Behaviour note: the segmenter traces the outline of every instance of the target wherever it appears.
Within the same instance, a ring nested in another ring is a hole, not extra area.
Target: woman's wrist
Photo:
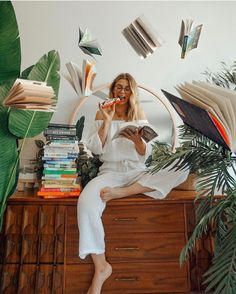
[[[141,155],[145,155],[146,149],[146,145],[142,139],[140,137],[140,141],[137,141],[135,145],[137,152]]]
[[[112,119],[103,119],[103,123],[106,125],[109,125],[111,123]]]

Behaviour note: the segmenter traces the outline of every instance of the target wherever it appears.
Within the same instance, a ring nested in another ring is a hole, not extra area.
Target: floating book
[[[202,28],[202,24],[195,27],[194,26],[194,21],[191,19],[185,19],[187,20],[182,20],[180,33],[178,42],[182,49],[181,54],[181,58],[184,59],[186,54],[191,50],[195,48],[197,48],[200,35]]]
[[[5,106],[17,108],[22,109],[36,110],[41,111],[54,111],[56,103],[54,90],[51,86],[47,86],[45,82],[36,81],[21,79],[17,79],[10,90],[7,97],[4,101]]]
[[[93,55],[102,55],[101,47],[96,39],[92,39],[92,36],[88,29],[86,28],[84,32],[83,32],[81,28],[79,28],[79,38],[78,45],[79,47],[84,53],[89,55],[93,57]]]
[[[71,62],[66,63],[66,66],[69,73],[69,75],[64,75],[64,76],[69,82],[79,97],[80,96],[90,96],[92,93],[92,87],[93,81],[97,73],[95,63],[93,63],[87,60],[83,60],[82,72],[79,68],[75,63]]]
[[[194,83],[186,83],[177,87],[177,89],[183,99],[181,99],[163,90],[163,92],[182,119],[186,124],[195,129],[213,141],[227,149],[236,152],[236,94],[234,91],[210,84],[209,83],[192,81]]]
[[[136,52],[141,58],[145,58],[151,54],[159,47],[164,43],[164,41],[154,29],[144,16],[142,15],[136,19],[122,31],[122,32],[124,36]]]

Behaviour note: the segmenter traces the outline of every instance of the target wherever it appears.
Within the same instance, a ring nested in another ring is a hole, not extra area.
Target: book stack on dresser
[[[77,168],[75,160],[78,156],[78,144],[76,134],[76,129],[74,125],[58,124],[50,124],[44,132],[47,142],[44,146],[44,167],[42,181],[42,186],[38,192],[38,196],[42,196],[45,198],[66,197],[70,197],[79,196],[80,192],[80,184],[78,183]]]

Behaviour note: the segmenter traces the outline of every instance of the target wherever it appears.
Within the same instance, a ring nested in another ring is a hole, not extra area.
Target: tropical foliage
[[[193,253],[198,240],[210,232],[214,232],[214,255],[211,266],[208,271],[204,274],[204,282],[207,286],[206,291],[214,290],[214,294],[236,294],[236,180],[235,155],[194,130],[186,126],[180,126],[180,132],[181,146],[177,148],[176,152],[173,154],[169,145],[158,142],[154,142],[152,159],[149,164],[152,174],[173,164],[173,169],[178,170],[188,169],[196,174],[197,211],[196,209],[197,222],[192,235],[183,249],[180,256],[180,261],[182,265],[190,256]],[[217,73],[211,73],[208,69],[204,74],[207,78],[208,82],[214,83],[220,86],[236,90],[236,61],[232,66],[228,67],[222,62],[222,70]],[[217,190],[220,190],[223,196],[216,200],[214,195]]]
[[[29,67],[21,73],[21,53],[19,31],[13,7],[11,1],[0,2],[0,10],[1,14],[0,21],[0,144],[1,148],[0,155],[0,227],[1,229],[7,199],[12,194],[16,187],[19,170],[19,163],[20,153],[24,145],[26,138],[36,136],[44,130],[52,117],[52,113],[39,111],[22,110],[14,108],[4,107],[3,102],[7,95],[16,78],[20,77],[26,79],[44,81],[49,85],[53,87],[57,98],[59,89],[60,77],[58,72],[60,67],[59,54],[55,51],[51,51],[43,56],[35,65]],[[18,139],[23,139],[20,146],[19,148]]]

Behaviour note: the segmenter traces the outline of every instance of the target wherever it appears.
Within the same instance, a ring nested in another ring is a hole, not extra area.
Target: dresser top
[[[138,203],[142,204],[143,202],[148,203],[157,201],[162,203],[171,202],[193,202],[196,196],[196,191],[172,190],[167,196],[166,198],[158,200],[152,198],[144,195],[143,194],[139,194],[132,196],[127,197],[114,200],[108,202],[108,206],[110,203],[120,205],[124,204],[133,203],[138,204]],[[78,198],[74,197],[58,199],[59,198],[51,199],[44,199],[37,195],[37,190],[26,190],[22,192],[16,191],[8,200],[8,204],[19,203],[24,202],[24,204],[31,203],[47,204],[76,205]]]

